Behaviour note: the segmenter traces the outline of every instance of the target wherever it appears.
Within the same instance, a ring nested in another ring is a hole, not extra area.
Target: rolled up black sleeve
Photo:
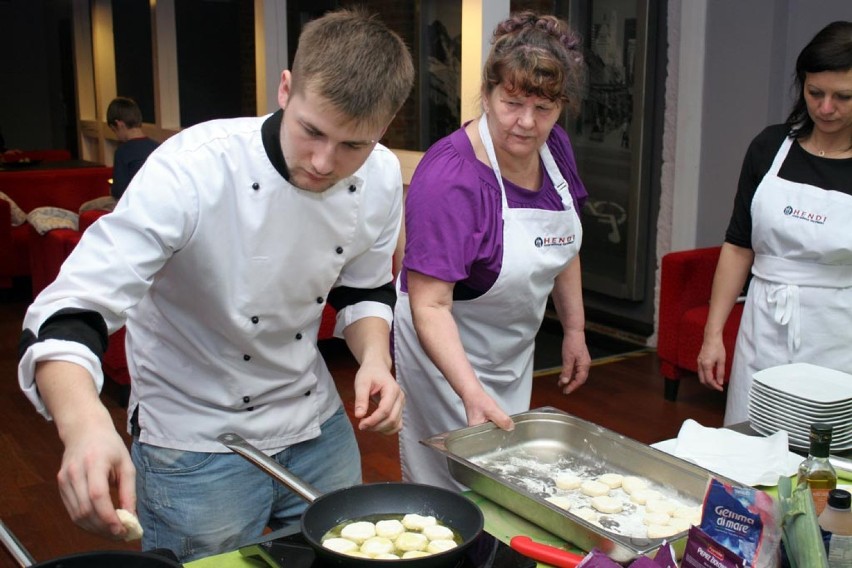
[[[346,307],[365,301],[372,301],[382,303],[387,305],[393,310],[396,300],[396,292],[393,283],[390,282],[380,287],[372,289],[365,289],[342,286],[333,289],[329,294],[328,301],[335,309],[339,311]]]
[[[46,320],[40,328],[37,337],[31,330],[25,330],[20,338],[18,354],[19,360],[33,344],[50,339],[55,339],[78,342],[86,346],[101,360],[108,344],[108,334],[105,320],[100,314],[94,311],[75,308],[65,308],[55,313]]]

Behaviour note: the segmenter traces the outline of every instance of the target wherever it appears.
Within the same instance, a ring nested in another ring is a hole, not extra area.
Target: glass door
[[[649,51],[648,46],[649,6],[646,0],[588,0],[571,4],[570,22],[582,32],[586,42],[586,57],[589,71],[587,95],[580,116],[564,124],[573,143],[580,173],[590,195],[583,212],[584,237],[581,252],[584,287],[611,296],[632,300],[643,299],[647,259],[645,243],[649,221],[648,210],[650,147],[648,130],[650,102],[648,76]]]
[[[651,222],[649,211],[651,183],[651,125],[653,121],[655,83],[653,65],[657,48],[653,28],[660,3],[643,0],[512,0],[511,11],[527,9],[554,14],[568,21],[584,37],[588,70],[587,91],[580,116],[562,121],[572,141],[581,177],[590,195],[582,216],[584,236],[580,254],[583,268],[583,286],[588,290],[621,299],[638,301],[644,299],[646,275],[649,265],[646,242]]]

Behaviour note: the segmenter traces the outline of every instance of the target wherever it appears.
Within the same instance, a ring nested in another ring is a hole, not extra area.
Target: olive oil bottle
[[[832,426],[828,424],[818,423],[811,425],[809,440],[810,446],[808,457],[799,465],[797,483],[807,483],[810,487],[814,502],[817,515],[821,514],[826,506],[830,491],[836,488],[837,482],[837,475],[835,469],[828,460],[832,433]]]

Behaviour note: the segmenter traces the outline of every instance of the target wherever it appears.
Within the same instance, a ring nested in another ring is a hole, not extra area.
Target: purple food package
[[[654,558],[644,557],[638,558],[628,565],[628,568],[677,568],[677,564],[675,560],[675,555],[670,545],[664,543],[658,551]],[[586,556],[577,568],[622,568],[622,566],[611,559],[604,553],[598,549],[595,549]]]
[[[654,563],[661,568],[678,568],[678,564],[676,560],[676,555],[674,549],[668,542],[664,541],[654,557]]]
[[[689,529],[687,541],[681,562],[681,568],[746,568],[746,562],[736,554],[716,541],[695,525]]]
[[[594,549],[578,564],[577,568],[622,568],[620,565],[611,559],[603,552],[598,549]]]

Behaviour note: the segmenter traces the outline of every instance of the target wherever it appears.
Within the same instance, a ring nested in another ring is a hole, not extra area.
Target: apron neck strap
[[[504,211],[508,209],[507,197],[499,165],[493,143],[487,123],[487,117],[483,112],[478,119],[478,124],[479,134],[488,158],[492,169],[496,177],[497,182],[501,192],[502,207]]]
[[[788,136],[784,140],[779,149],[768,172],[766,172],[776,177],[793,143],[794,139]]]
[[[541,158],[546,172],[552,181],[566,209],[573,207],[573,199],[570,194],[568,184],[560,172],[549,148],[545,142],[539,149],[539,154]],[[504,210],[508,208],[506,192],[491,135],[487,123],[487,116],[483,113],[478,120],[478,128],[480,136],[492,169],[495,174],[501,193],[502,203]]]

